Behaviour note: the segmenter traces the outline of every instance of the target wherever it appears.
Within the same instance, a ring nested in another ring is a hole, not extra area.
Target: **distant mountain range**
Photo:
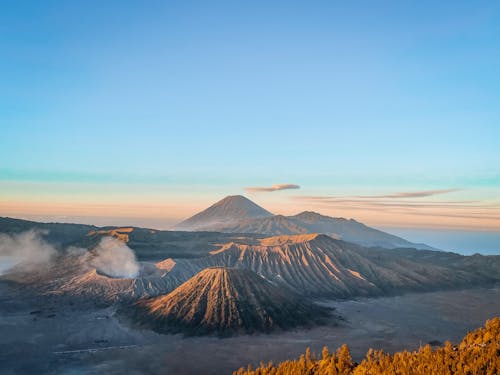
[[[204,210],[176,225],[173,229],[188,231],[214,231],[230,233],[251,233],[271,236],[316,233],[326,234],[334,238],[366,246],[373,246],[389,248],[413,248],[433,250],[433,248],[425,244],[411,242],[396,236],[367,226],[353,219],[337,218],[322,215],[315,212],[306,211],[293,216],[274,215],[245,197],[238,195],[226,197]]]

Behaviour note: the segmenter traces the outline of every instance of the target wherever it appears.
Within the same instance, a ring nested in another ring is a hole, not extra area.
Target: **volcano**
[[[305,211],[293,216],[274,215],[245,197],[239,196],[229,196],[216,203],[205,210],[178,224],[174,229],[186,231],[215,231],[229,233],[241,233],[271,236],[316,233],[325,234],[331,237],[364,246],[371,247],[398,248],[414,248],[430,250],[436,250],[428,245],[410,242],[404,239],[368,226],[353,219],[348,219],[340,217],[329,217],[315,212]]]
[[[242,221],[264,218],[274,216],[270,212],[261,207],[245,197],[240,195],[228,196],[214,204],[205,210],[178,224],[174,229],[179,230],[187,230],[191,231],[200,230],[208,230],[215,231],[219,229],[234,225]]]
[[[0,278],[14,283],[22,290],[40,295],[48,295],[65,297],[68,301],[72,300],[94,302],[104,305],[110,305],[116,302],[125,301],[135,301],[141,298],[159,295],[170,292],[187,279],[181,279],[174,277],[175,273],[169,274],[163,269],[156,267],[153,263],[145,262],[139,262],[139,272],[133,276],[118,276],[108,274],[94,267],[92,261],[95,255],[90,252],[79,255],[59,255],[52,264],[35,270],[27,270],[14,268]]]
[[[303,234],[299,235],[278,236],[261,239],[242,240],[225,244],[205,257],[194,259],[169,259],[155,265],[159,268],[167,270],[169,275],[178,279],[186,278],[205,268],[212,267],[226,267],[251,270],[274,284],[305,296],[344,298],[359,296],[385,295],[405,291],[423,291],[479,284],[489,279],[472,270],[470,271],[462,266],[454,267],[446,262],[427,261],[428,254],[421,250],[413,250],[415,254],[410,251],[367,248],[332,238],[322,234]],[[430,252],[428,253],[444,256],[448,259],[445,252]],[[460,261],[461,257],[457,255],[458,259],[453,258],[453,262]],[[489,276],[499,277],[497,272]]]
[[[214,333],[224,336],[241,331],[248,333],[259,331],[267,332],[277,328],[283,329],[315,322],[328,315],[328,310],[310,303],[287,290],[280,289],[252,271],[240,269],[216,267],[204,269],[167,295],[141,300],[134,305],[133,317],[139,323],[161,333],[183,332],[196,335]]]
[[[162,270],[158,269],[153,265],[145,262],[141,264],[140,272],[135,277],[121,277],[111,276],[101,272],[92,267],[83,272],[81,270],[73,276],[65,279],[59,279],[55,285],[51,285],[50,294],[64,295],[70,297],[78,297],[107,304],[120,301],[136,300],[140,298],[158,295],[174,289],[181,282],[169,276]]]

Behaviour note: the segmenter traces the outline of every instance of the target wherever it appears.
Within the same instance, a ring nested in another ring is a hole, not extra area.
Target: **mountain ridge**
[[[492,264],[490,275],[478,272],[476,266],[466,257],[451,253],[435,252],[441,259],[427,262],[425,250],[419,258],[419,250],[401,249],[402,253],[398,255],[399,250],[368,248],[332,238],[323,234],[303,234],[298,235],[277,236],[268,238],[234,241],[224,244],[204,257],[190,260],[182,259],[170,259],[157,263],[157,267],[167,270],[169,274],[180,279],[185,279],[205,268],[212,267],[224,267],[248,269],[260,275],[272,283],[289,289],[304,296],[347,298],[359,296],[377,296],[412,291],[424,291],[462,287],[500,280],[500,261],[490,257]],[[479,259],[477,264],[483,264],[483,260]]]
[[[292,216],[274,215],[243,196],[227,196],[213,205],[176,225],[173,229],[186,231],[199,230],[208,231],[212,230],[227,233],[240,233],[257,234],[269,236],[311,233],[323,233],[335,238],[365,246],[377,246],[389,248],[408,247],[431,250],[436,250],[429,245],[418,243],[413,243],[402,238],[368,226],[353,219],[326,216],[312,211],[304,211]],[[229,204],[231,208],[227,216],[224,207]],[[248,206],[257,211],[257,215],[250,210]],[[249,210],[253,214],[246,214]]]

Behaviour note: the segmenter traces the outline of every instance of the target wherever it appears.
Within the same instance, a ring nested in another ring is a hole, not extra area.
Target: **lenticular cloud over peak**
[[[295,189],[300,189],[300,186],[295,184],[276,184],[269,187],[246,187],[245,190],[249,192],[271,192],[284,190]]]

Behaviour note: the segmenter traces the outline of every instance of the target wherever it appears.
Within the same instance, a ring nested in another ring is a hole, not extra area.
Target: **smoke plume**
[[[86,249],[74,247],[69,247],[59,252],[53,246],[46,242],[43,236],[48,232],[37,230],[30,230],[17,234],[0,234],[0,275],[1,275],[11,270],[16,272],[19,271],[27,272],[36,270],[43,266],[48,266],[57,259],[56,257],[59,253],[62,254],[79,257],[82,261],[97,269],[98,272],[113,277],[119,277],[132,278],[137,276],[140,270],[140,266],[136,259],[134,252],[124,242],[112,237],[103,237],[91,255]]]
[[[49,264],[52,259],[57,253],[56,249],[48,243],[44,241],[43,236],[46,232],[35,230],[30,230],[17,234],[10,235],[6,234],[0,234],[0,275],[6,272],[15,266],[20,267],[24,270],[27,271]]]
[[[119,277],[132,278],[137,276],[140,270],[140,266],[136,259],[134,252],[124,243],[121,241],[112,237],[103,237],[95,250],[96,257],[92,259],[92,264],[99,272],[112,277]]]

